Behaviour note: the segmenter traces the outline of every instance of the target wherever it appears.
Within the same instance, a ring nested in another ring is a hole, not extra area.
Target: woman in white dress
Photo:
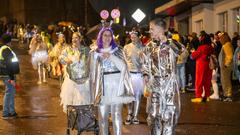
[[[75,32],[72,37],[72,45],[65,48],[62,52],[60,56],[60,62],[64,65],[66,65],[66,72],[67,72],[63,82],[60,95],[61,99],[61,105],[63,105],[63,111],[66,112],[67,110],[67,105],[86,105],[90,104],[91,98],[90,99],[89,80],[89,73],[88,60],[89,48],[80,45],[80,43],[81,37],[79,33]]]
[[[29,54],[33,55],[32,56],[32,62],[33,68],[38,70],[39,80],[38,79],[38,84],[42,84],[42,82],[47,82],[46,79],[46,65],[48,61],[47,45],[44,43],[40,34],[35,34],[31,41],[30,46],[29,44],[30,51],[29,49]]]

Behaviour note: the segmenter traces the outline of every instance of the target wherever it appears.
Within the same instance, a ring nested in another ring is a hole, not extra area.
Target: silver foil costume
[[[109,124],[108,120],[109,116],[109,112],[111,113],[114,133],[114,135],[122,135],[122,115],[121,117],[123,103],[131,103],[134,99],[133,93],[134,94],[130,81],[129,74],[127,70],[127,66],[121,50],[117,48],[113,49],[110,46],[109,48],[97,50],[91,53],[91,62],[90,66],[92,75],[91,79],[92,79],[90,84],[92,84],[91,89],[94,93],[95,104],[99,105],[98,106],[99,112],[99,123],[101,135],[109,135]],[[111,54],[109,58],[103,59],[102,54],[103,52],[107,52]]]
[[[142,67],[143,60],[142,56],[144,55],[141,55],[144,47],[141,42],[137,43],[133,43],[132,41],[132,43],[125,45],[123,50],[125,55],[128,67],[129,72],[130,70],[131,82],[133,87],[135,99],[136,100],[126,106],[128,106],[128,114],[127,118],[125,122],[127,125],[132,123],[135,124],[139,124],[139,121],[137,117],[140,109],[141,98],[143,94],[144,84],[143,85]]]
[[[63,65],[66,65],[66,75],[65,75],[63,83],[61,87],[61,91],[60,95],[61,99],[61,105],[63,105],[63,111],[67,113],[67,105],[88,105],[92,103],[91,98],[90,86],[89,79],[89,58],[88,60],[89,48],[87,47],[74,48],[70,46],[64,49],[59,57],[60,61]],[[65,60],[66,58],[70,59],[72,62],[71,64],[67,64]]]
[[[144,63],[144,74],[149,77],[149,81],[147,85],[148,89],[151,93],[150,102],[151,100],[150,106],[148,111],[149,115],[147,120],[151,128],[151,135],[171,135],[175,134],[175,129],[180,113],[180,97],[178,89],[178,84],[176,70],[176,58],[185,48],[179,43],[170,39],[164,43],[159,43],[161,42],[156,43],[150,42],[147,46],[144,51],[145,62]]]

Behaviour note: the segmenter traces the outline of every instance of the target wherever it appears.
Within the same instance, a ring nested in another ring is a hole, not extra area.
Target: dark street
[[[12,43],[13,48],[17,51],[21,66],[21,74],[17,78],[18,83],[21,85],[21,91],[17,92],[15,100],[16,108],[19,118],[7,120],[0,119],[0,134],[3,135],[62,135],[66,134],[66,129],[67,123],[66,118],[66,114],[64,114],[60,105],[60,99],[59,97],[60,89],[58,81],[53,79],[48,79],[48,83],[37,85],[37,72],[33,70],[31,63],[30,56],[28,55],[26,47]],[[240,97],[236,96],[236,101],[231,103],[227,103],[219,101],[211,101],[207,103],[195,104],[190,102],[190,99],[195,95],[192,93],[186,93],[181,95],[182,105],[180,120],[176,130],[176,135],[240,135],[240,102],[237,101]],[[141,121],[140,125],[124,126],[124,135],[147,135],[149,130],[146,124],[145,99],[141,107],[140,121]],[[1,85],[0,98],[0,110],[2,114],[2,106],[4,89]],[[126,118],[126,107],[123,111],[124,119]],[[235,90],[236,95],[240,93]],[[73,135],[77,132],[72,132]],[[91,132],[86,134],[92,134]]]

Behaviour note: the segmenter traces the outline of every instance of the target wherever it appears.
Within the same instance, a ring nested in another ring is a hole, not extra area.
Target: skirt
[[[126,96],[118,96],[119,85],[121,85],[120,80],[120,73],[116,73],[118,74],[112,74],[104,75],[103,80],[104,82],[103,91],[100,104],[106,105],[121,104],[127,104],[135,100],[135,98],[134,97]],[[119,88],[125,88],[123,87],[125,86],[121,87]],[[124,85],[123,83],[122,85]]]
[[[61,101],[61,105],[63,105],[63,111],[66,112],[67,110],[67,106],[70,105],[90,105],[91,103],[91,96],[90,91],[89,80],[82,84],[78,84],[73,81],[67,77],[65,77],[62,86],[60,95]]]
[[[38,52],[34,52],[32,55],[32,64],[34,69],[37,69],[38,65],[38,63],[47,63],[48,59],[48,55],[47,51],[36,51]]]
[[[143,94],[144,87],[144,83],[143,78],[141,73],[136,74],[134,73],[130,73],[131,77],[132,86],[134,91],[134,95],[138,97],[139,96]]]

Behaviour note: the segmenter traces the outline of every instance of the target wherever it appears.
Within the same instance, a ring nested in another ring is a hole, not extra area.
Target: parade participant
[[[38,84],[42,84],[42,82],[47,82],[46,79],[46,66],[48,59],[47,46],[43,41],[41,36],[39,35],[41,34],[35,34],[31,41],[30,46],[29,44],[30,51],[29,49],[29,54],[33,55],[32,56],[32,62],[33,68],[38,70],[38,75],[39,77]]]
[[[66,72],[67,72],[63,82],[60,95],[61,99],[61,105],[63,105],[63,111],[66,112],[67,110],[67,105],[86,105],[90,104],[90,100],[89,81],[89,67],[88,60],[89,48],[85,47],[80,44],[81,40],[81,36],[79,33],[75,32],[72,37],[72,45],[65,48],[62,52],[59,58],[61,63],[66,66]]]
[[[148,120],[148,124],[151,128],[151,135],[171,135],[175,134],[175,130],[178,120],[180,113],[180,100],[176,69],[176,57],[180,54],[185,50],[184,46],[176,41],[168,37],[169,35],[166,28],[166,22],[162,19],[158,18],[150,22],[150,32],[151,36],[157,43],[150,42],[146,47],[144,51],[145,63],[143,66],[144,70],[144,77],[146,85],[151,96],[150,99],[151,99],[150,110],[148,111],[149,115]]]
[[[139,121],[137,117],[140,109],[141,98],[143,93],[143,88],[144,88],[143,84],[142,69],[142,51],[144,47],[140,39],[140,32],[136,31],[131,31],[133,32],[130,32],[131,41],[133,41],[131,43],[124,46],[124,53],[127,61],[128,69],[130,72],[131,79],[134,92],[135,99],[136,100],[129,104],[128,105],[128,114],[125,124],[128,125],[132,123],[135,124],[139,124]]]
[[[123,103],[129,103],[134,100],[133,93],[129,78],[129,74],[127,70],[127,65],[122,52],[117,46],[114,40],[113,33],[112,29],[104,27],[98,34],[97,43],[97,49],[91,53],[91,74],[92,72],[91,78],[93,82],[93,86],[91,87],[95,93],[94,97],[95,99],[95,104],[98,104],[99,119],[99,123],[101,135],[109,135],[109,124],[108,120],[109,116],[109,112],[111,112],[112,120],[113,125],[114,135],[122,135],[122,107]]]
[[[22,45],[24,41],[24,36],[25,30],[22,25],[20,25],[17,31],[17,36],[19,40],[19,41]]]
[[[43,31],[42,30],[41,35],[43,41],[47,46],[48,52],[50,52],[52,50],[53,46],[51,42],[50,43],[51,37],[48,33],[47,33]]]
[[[3,112],[2,116],[4,120],[5,119],[12,118],[17,116],[17,114],[15,111],[15,103],[14,98],[16,90],[15,86],[16,86],[15,74],[18,74],[19,72],[19,64],[16,55],[9,46],[6,45],[10,42],[11,42],[11,38],[10,35],[4,34],[3,34],[1,38],[2,44],[0,50],[0,66],[1,64],[0,71],[0,77],[3,81],[6,87],[6,88],[3,100]]]
[[[51,51],[50,51],[49,55],[51,62],[50,64],[51,66],[53,76],[56,76],[61,78],[63,75],[64,70],[63,66],[60,62],[59,60],[59,56],[64,49],[67,45],[65,41],[65,38],[63,34],[59,34],[58,37],[58,41]]]

